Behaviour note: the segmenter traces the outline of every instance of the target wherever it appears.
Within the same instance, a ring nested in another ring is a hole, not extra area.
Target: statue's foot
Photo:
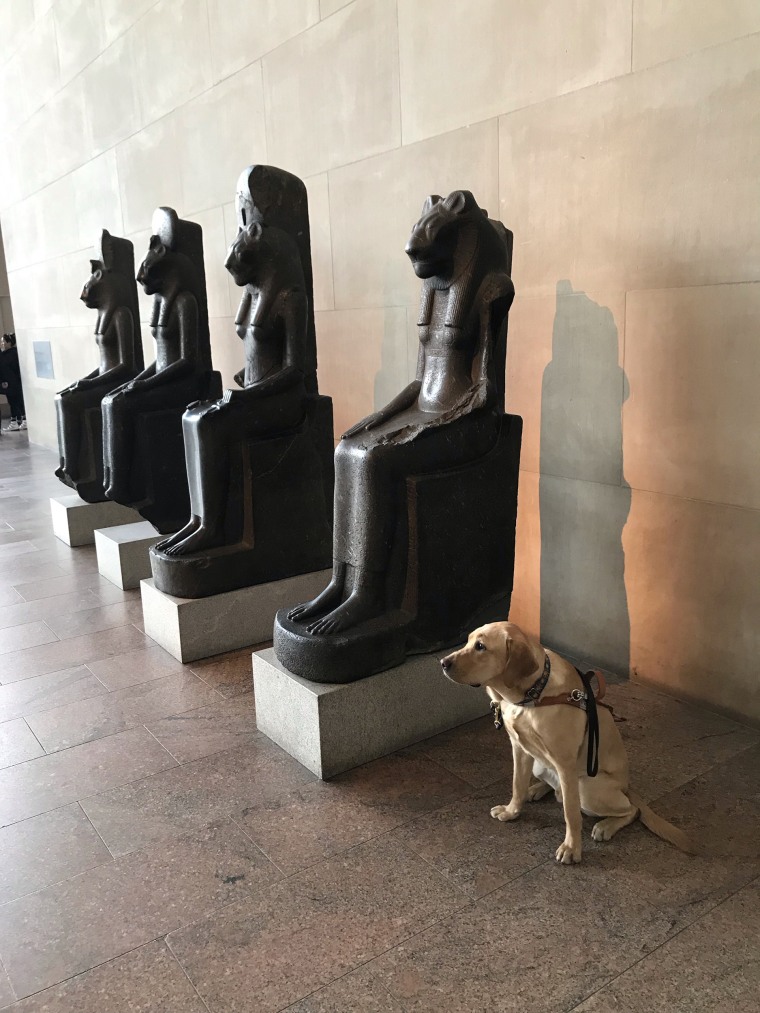
[[[223,539],[220,533],[214,529],[207,528],[202,523],[197,529],[184,539],[165,550],[165,554],[173,556],[188,555],[210,550],[223,544]]]
[[[367,590],[357,589],[351,593],[347,600],[331,612],[307,626],[307,631],[313,635],[325,635],[334,634],[357,625],[380,614],[382,610],[382,605],[375,594]]]
[[[200,523],[198,519],[194,518],[179,531],[156,543],[152,548],[165,553],[170,548],[184,540],[196,530]]]
[[[117,502],[125,504],[128,498],[127,494],[127,490],[122,490],[118,485],[110,484],[103,489],[107,498],[108,499]]]
[[[332,610],[339,604],[342,597],[344,586],[344,579],[333,576],[327,587],[316,598],[309,602],[297,605],[288,612],[288,619],[301,622]]]
[[[65,481],[66,478],[65,467],[62,465],[55,469],[55,476],[59,478],[60,480]]]

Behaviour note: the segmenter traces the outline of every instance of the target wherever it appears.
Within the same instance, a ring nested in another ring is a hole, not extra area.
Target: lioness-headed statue
[[[329,681],[345,681],[313,659],[335,657],[328,647],[314,646],[319,642],[366,642],[364,653],[355,652],[356,677],[398,663],[409,650],[430,650],[459,638],[494,601],[509,602],[512,564],[500,549],[513,546],[515,489],[520,436],[520,420],[504,414],[504,380],[507,315],[515,293],[510,277],[512,237],[500,222],[491,221],[469,191],[459,190],[445,198],[430,196],[405,248],[415,272],[423,281],[419,320],[419,352],[416,378],[383,408],[354,425],[343,436],[335,455],[336,486],[332,581],[315,600],[278,614],[274,646],[283,664],[300,674]],[[452,589],[451,578],[462,568],[446,560],[460,533],[474,525],[473,557],[500,560],[504,573],[474,574]],[[475,472],[493,453],[498,457],[505,512],[493,512],[468,485],[462,469]],[[448,501],[434,507],[435,519],[421,516],[421,504],[437,480],[448,486]],[[439,564],[421,548],[432,529],[438,542]],[[426,580],[436,571],[438,588],[427,601]]]

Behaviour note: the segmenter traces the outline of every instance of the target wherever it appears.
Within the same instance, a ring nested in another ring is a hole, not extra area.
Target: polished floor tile
[[[36,578],[31,574],[27,580],[16,579],[13,586],[25,601],[32,601],[70,593],[74,594],[97,585],[100,579],[99,574],[91,572],[79,573],[68,573],[64,571],[58,573],[38,574]],[[61,571],[61,567],[55,566],[57,570]]]
[[[190,672],[186,672],[69,704],[26,717],[29,726],[48,753],[96,739],[102,738],[169,715],[176,715],[219,700],[218,694]]]
[[[597,875],[591,864],[569,868],[552,863],[543,865],[393,949],[369,964],[369,970],[406,1010],[416,1013],[472,1013],[494,1013],[513,1010],[523,1013],[552,1013],[572,1009],[577,1003],[668,938],[673,929],[670,920],[636,895],[623,878]]]
[[[23,718],[0,723],[0,769],[43,755],[45,751]]]
[[[511,768],[511,749],[508,737],[503,730],[497,733],[491,717],[487,716],[445,732],[426,740],[414,747],[475,787],[483,786],[504,777]]]
[[[632,784],[645,799],[651,800],[689,780],[697,774],[753,745],[760,744],[760,731],[747,727],[721,715],[681,702],[645,687],[627,683],[609,686],[608,698],[623,721],[618,725],[629,755]]]
[[[236,813],[257,802],[278,796],[314,779],[314,775],[258,732],[250,746],[221,752],[123,785],[110,791],[103,790],[82,802],[83,808],[113,854],[124,854],[163,839],[167,839],[221,817]]]
[[[286,872],[293,873],[380,835],[465,793],[468,787],[462,781],[425,758],[402,753],[384,758],[339,776],[330,782],[314,782],[289,793],[247,807],[236,819],[254,841]]]
[[[256,724],[253,694],[219,700],[219,693],[204,683],[200,683],[216,700],[207,706],[175,712],[157,720],[146,720],[146,727],[181,764],[218,752],[250,744],[256,734]]]
[[[37,891],[51,884],[65,880],[111,860],[112,856],[78,804],[74,803],[0,829],[0,904]]]
[[[372,976],[366,968],[360,968],[356,971],[351,972],[327,986],[288,1007],[286,1013],[352,1013],[405,1013],[404,1009]]]
[[[419,818],[395,831],[392,837],[425,860],[448,880],[474,899],[484,896],[551,858],[563,836],[562,811],[552,798],[527,806],[519,820],[509,823],[502,823],[490,817],[490,807],[508,801],[511,795],[511,782],[501,781]]]
[[[258,896],[266,885],[279,879],[281,874],[229,820],[163,844],[160,848],[127,856],[3,906],[0,922],[0,955],[17,996],[25,996],[63,980],[233,903],[242,896]]]
[[[743,856],[750,858],[760,856],[760,746],[754,746],[712,767],[657,801],[655,807],[663,816],[679,825],[711,855],[730,855],[737,860]]]
[[[0,586],[0,607],[7,607],[21,603],[25,600],[21,596],[12,586]]]
[[[7,654],[3,657],[0,680],[3,684],[37,676],[98,660],[142,647],[147,643],[145,635],[130,625],[74,638]]]
[[[247,648],[227,655],[212,657],[208,659],[192,662],[190,666],[193,672],[224,695],[229,697],[253,692],[252,674],[251,649]]]
[[[12,1007],[13,1013],[208,1013],[207,1009],[164,942],[156,940],[30,997],[19,1002]],[[0,984],[0,1003],[2,1003],[2,988]]]
[[[8,543],[0,544],[0,565],[6,560],[19,555],[23,555],[32,552],[38,551],[36,547],[31,541],[26,540],[24,541],[16,541]]]
[[[88,588],[73,594],[66,594],[24,602],[19,595],[18,601],[0,608],[0,630],[39,620],[45,621],[61,615],[67,615],[84,610],[96,608],[100,603],[93,590]]]
[[[22,651],[26,649],[57,642],[59,638],[45,622],[39,621],[10,627],[0,630],[0,656]],[[6,664],[11,667],[13,663],[9,658],[5,663],[0,660],[0,672],[4,669]]]
[[[701,920],[690,926],[576,1008],[577,1013],[717,1013],[757,1013],[760,1003],[760,965],[757,940],[760,936],[760,883],[756,882],[737,893]]]
[[[72,668],[0,686],[0,721],[31,714],[66,704],[76,700],[84,699],[106,693],[106,688],[86,666]]]
[[[0,962],[0,1009],[10,1006],[16,998],[15,992],[13,990],[10,981],[4,968]]]
[[[143,728],[136,728],[110,737],[93,741],[50,755],[42,756],[0,771],[0,825],[25,819],[119,785],[176,765],[170,754]]]
[[[107,605],[97,606],[91,609],[74,612],[68,615],[53,616],[46,621],[48,625],[61,641],[132,624],[142,620],[142,608],[140,600],[129,600]]]
[[[274,1013],[398,943],[467,902],[463,895],[446,884],[427,864],[395,845],[369,842],[287,880],[200,923],[169,935],[169,945],[210,1009],[252,1013]]]
[[[178,674],[188,670],[160,647],[151,646],[152,642],[147,640],[142,648],[103,658],[90,660],[86,666],[107,689],[113,691]]]

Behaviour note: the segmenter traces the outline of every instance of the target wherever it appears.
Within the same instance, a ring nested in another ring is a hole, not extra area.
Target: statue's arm
[[[360,421],[346,431],[341,438],[345,439],[363,431],[368,431],[389,420],[404,411],[412,407],[417,401],[421,388],[421,379],[415,379],[385,406]]]
[[[156,372],[156,363],[155,361],[148,366],[131,381],[132,384],[137,384],[146,381],[155,376]]]
[[[425,347],[421,341],[419,345],[416,378],[385,406],[360,421],[346,431],[341,438],[347,438],[363,431],[368,431],[389,420],[398,414],[414,406],[419,396],[425,369]]]
[[[72,393],[78,390],[82,390],[95,385],[92,381],[99,376],[99,372],[97,368],[94,371],[84,377],[77,380],[59,392],[62,395]]]

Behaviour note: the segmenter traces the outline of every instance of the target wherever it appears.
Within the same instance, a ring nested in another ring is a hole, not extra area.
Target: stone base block
[[[137,588],[142,580],[151,577],[151,566],[149,552],[150,547],[163,537],[148,520],[131,524],[119,525],[95,531],[95,542],[99,574],[124,590]]]
[[[168,595],[156,588],[153,578],[141,581],[145,633],[181,662],[188,662],[271,640],[275,615],[278,609],[314,598],[329,582],[332,573],[329,569],[316,571],[277,581],[255,585],[207,597],[189,599]]]
[[[442,675],[436,653],[411,657],[398,666],[354,682],[336,684],[314,683],[293,674],[281,665],[271,648],[253,655],[253,678],[258,728],[316,775],[324,779],[489,713],[489,699],[484,691],[453,684]]]
[[[57,537],[72,547],[93,544],[95,540],[94,530],[141,521],[140,515],[132,509],[112,501],[89,503],[83,500],[74,492],[50,498],[53,532]]]

